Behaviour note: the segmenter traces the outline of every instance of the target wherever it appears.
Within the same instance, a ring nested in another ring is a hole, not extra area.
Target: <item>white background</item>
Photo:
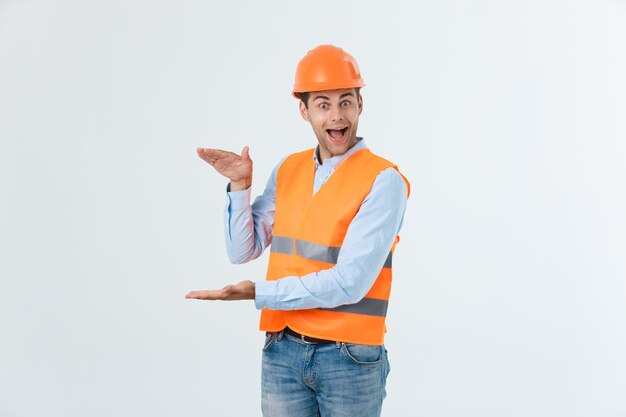
[[[188,290],[218,287],[244,279],[263,279],[267,257],[244,266],[229,265],[224,251],[222,215],[226,182],[194,154],[197,146],[239,150],[249,144],[255,165],[253,196],[261,192],[269,173],[283,155],[316,145],[310,126],[301,120],[290,92],[297,61],[321,42],[339,45],[358,59],[366,84],[360,130],[372,150],[394,161],[412,182],[412,194],[394,264],[395,276],[386,342],[392,365],[384,416],[467,417],[626,416],[626,4],[621,1],[422,1],[404,2],[322,1],[58,1],[0,0],[0,417],[260,416],[260,352],[263,336],[258,330],[258,313],[251,302],[203,302],[183,299]]]

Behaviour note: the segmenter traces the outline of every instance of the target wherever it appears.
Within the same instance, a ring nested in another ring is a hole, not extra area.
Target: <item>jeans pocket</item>
[[[353,362],[360,365],[376,365],[381,363],[382,359],[382,346],[377,346],[358,344],[351,344],[341,343],[341,349],[345,356]]]
[[[265,339],[264,345],[262,349],[262,351],[266,351],[273,343],[275,339],[272,335],[267,335]]]

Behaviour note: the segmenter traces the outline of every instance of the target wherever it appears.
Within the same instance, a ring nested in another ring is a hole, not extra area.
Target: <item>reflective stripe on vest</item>
[[[296,250],[295,254],[303,258],[332,264],[336,264],[339,254],[341,248],[321,245],[315,243],[302,240],[279,236],[273,236],[270,252],[294,255],[294,246]],[[347,304],[332,308],[317,308],[322,310],[385,317],[387,312],[388,301],[379,299],[365,297],[358,302],[353,304]],[[393,253],[390,251],[382,268],[391,268],[391,262]]]
[[[294,255],[294,240],[295,242],[296,254],[304,258],[332,264],[336,264],[341,247],[324,246],[312,242],[279,236],[273,236],[270,251],[289,255]],[[393,253],[390,251],[382,268],[391,268]]]

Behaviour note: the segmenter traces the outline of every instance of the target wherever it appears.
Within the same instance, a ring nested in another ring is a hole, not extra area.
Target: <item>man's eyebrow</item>
[[[340,97],[340,99],[342,99],[346,97],[354,97],[354,92],[349,92],[342,94]],[[329,97],[322,95],[318,95],[320,96],[316,96],[313,100],[314,101],[318,99],[330,100]]]

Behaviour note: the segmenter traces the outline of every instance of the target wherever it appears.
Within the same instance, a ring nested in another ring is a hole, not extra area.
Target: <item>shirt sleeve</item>
[[[251,187],[246,190],[231,192],[228,184],[227,188],[227,201],[224,213],[224,231],[227,254],[231,263],[240,264],[258,258],[271,243],[275,212],[276,179],[278,170],[283,160],[274,168],[267,182],[264,192],[255,199],[254,203],[250,206]]]
[[[290,276],[274,281],[256,281],[255,308],[262,309],[291,310],[313,308],[332,308],[340,305],[356,303],[362,299],[372,286],[382,268],[397,235],[401,229],[407,202],[407,187],[401,175],[394,168],[388,168],[379,174],[373,184],[370,192],[349,227],[335,266],[329,269],[313,273],[300,277]]]

